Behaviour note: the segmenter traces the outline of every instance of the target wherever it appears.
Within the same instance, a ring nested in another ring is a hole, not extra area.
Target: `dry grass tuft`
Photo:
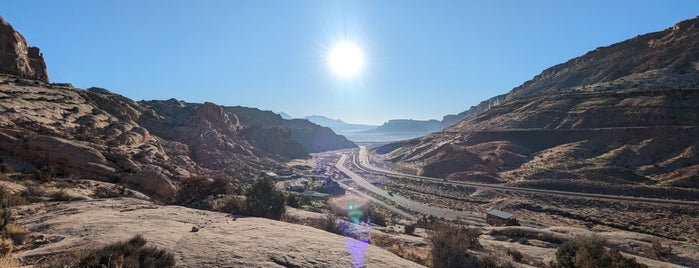
[[[21,267],[20,263],[9,254],[7,254],[5,255],[0,257],[0,267],[7,268],[12,268]]]

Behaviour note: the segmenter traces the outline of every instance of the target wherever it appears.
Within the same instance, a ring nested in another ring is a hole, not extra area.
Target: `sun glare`
[[[328,61],[329,66],[333,73],[339,77],[347,79],[357,76],[362,69],[364,64],[364,57],[360,48],[352,42],[348,41],[343,41],[334,45],[330,51]]]

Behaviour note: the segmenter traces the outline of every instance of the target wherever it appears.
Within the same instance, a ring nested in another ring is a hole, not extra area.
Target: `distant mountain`
[[[356,124],[347,123],[339,119],[334,119],[319,115],[313,115],[311,116],[307,116],[302,118],[319,125],[328,127],[339,133],[346,132],[351,132],[364,131],[376,128],[378,126],[374,125]]]
[[[279,115],[284,119],[288,120],[290,119],[294,119],[294,117],[293,117],[288,114],[284,112],[279,112],[278,115]]]
[[[271,152],[278,153],[280,148],[286,148],[288,145],[277,143],[286,140],[278,138],[286,137],[301,146],[302,150],[298,156],[304,156],[310,153],[357,147],[354,143],[348,140],[344,137],[335,133],[332,129],[318,125],[303,119],[295,119],[285,120],[281,116],[270,111],[264,111],[254,108],[236,106],[234,107],[224,107],[225,113],[234,114],[239,118],[242,125],[248,127],[242,131],[248,138],[252,139],[253,145]]]
[[[377,148],[376,152],[388,154],[395,163],[393,167],[402,171],[455,180],[501,183],[527,187],[659,197],[696,198],[699,184],[699,59],[699,18],[681,22],[663,31],[646,34],[606,47],[602,47],[548,69],[504,95],[496,96],[461,114],[444,117],[445,124],[461,119],[442,132],[407,141],[396,142]]]
[[[420,136],[441,130],[441,122],[437,120],[424,120],[402,119],[393,119],[374,129],[366,131],[373,133],[413,133]]]
[[[374,125],[356,124],[347,123],[338,119],[332,119],[324,116],[316,115],[303,117],[306,119],[319,125],[329,127],[337,133],[342,135],[355,142],[386,142],[399,140],[410,139],[432,133],[440,130],[442,125],[440,121],[436,120],[393,119],[379,126]]]

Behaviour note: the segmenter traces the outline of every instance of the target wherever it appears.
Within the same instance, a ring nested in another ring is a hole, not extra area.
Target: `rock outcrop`
[[[52,241],[41,243],[36,247],[13,253],[14,257],[25,260],[25,264],[33,264],[76,251],[80,251],[127,239],[139,234],[144,236],[151,245],[166,249],[174,254],[178,267],[423,267],[417,264],[401,258],[379,247],[311,227],[254,217],[236,218],[229,214],[191,209],[178,206],[161,206],[137,199],[122,198],[85,201],[47,205],[37,204],[20,208],[18,222],[34,232],[33,236],[54,237]],[[198,232],[192,232],[192,226],[197,226]]]
[[[48,83],[48,74],[45,62],[39,48],[35,47],[30,47],[23,36],[19,33],[6,21],[0,15],[0,74],[10,74],[29,79],[37,80]]]

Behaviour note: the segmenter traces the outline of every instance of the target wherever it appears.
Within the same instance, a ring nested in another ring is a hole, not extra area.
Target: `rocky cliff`
[[[447,115],[443,117],[441,126],[442,125],[444,129],[458,122],[470,117],[476,116],[492,108],[501,104],[505,101],[507,94],[503,94],[491,98],[482,102],[475,106],[470,107],[469,109],[465,111],[455,115]]]
[[[7,22],[0,16],[0,74],[10,74],[25,78],[42,81],[48,83],[48,74],[45,62],[39,48],[35,47],[30,47],[23,36],[19,33]]]
[[[675,191],[680,188],[699,188],[699,64],[699,18],[682,22],[663,31],[642,35],[620,43],[597,49],[567,62],[550,68],[503,96],[498,96],[479,105],[486,109],[468,116],[442,132],[416,139],[387,145],[376,151],[388,153],[399,170],[450,179],[509,184],[531,187],[599,192],[608,192],[623,186],[627,190],[624,194],[655,195],[660,192]]]

